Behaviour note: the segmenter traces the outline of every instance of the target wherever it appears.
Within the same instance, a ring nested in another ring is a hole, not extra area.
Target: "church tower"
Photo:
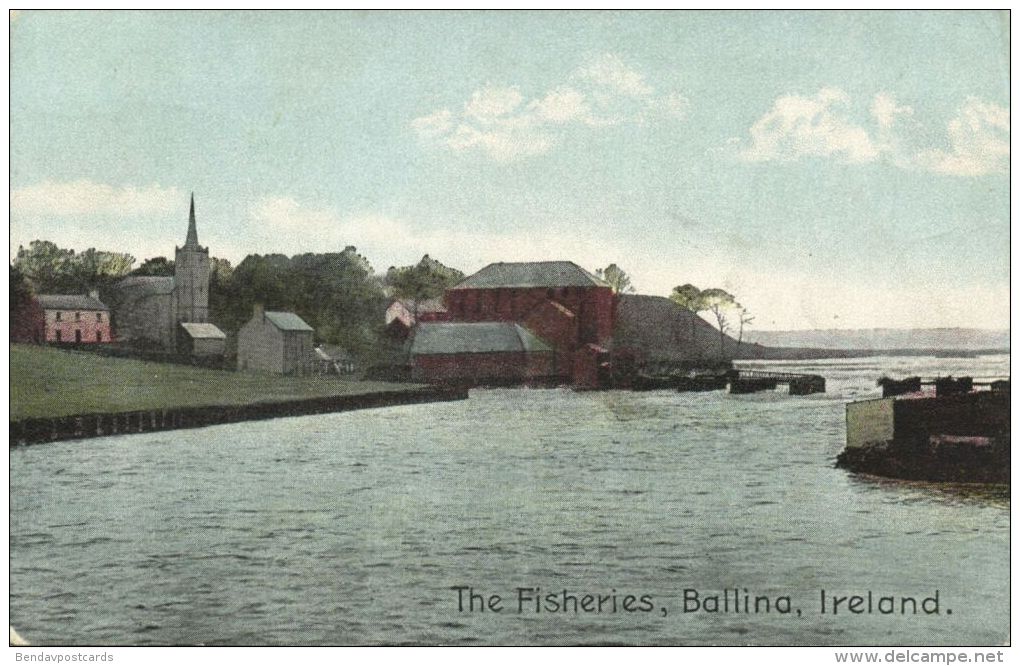
[[[175,315],[175,325],[182,322],[203,323],[208,322],[208,297],[210,274],[210,261],[208,248],[201,247],[198,243],[194,198],[192,192],[186,241],[183,247],[176,247],[175,253],[174,303]]]

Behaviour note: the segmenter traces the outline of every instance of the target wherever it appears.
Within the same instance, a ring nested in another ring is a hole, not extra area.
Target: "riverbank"
[[[10,345],[10,444],[15,445],[118,434],[200,427],[215,424],[407,404],[465,399],[468,391],[417,384],[345,380],[334,376],[288,377],[250,373],[239,373],[101,356],[26,345]]]

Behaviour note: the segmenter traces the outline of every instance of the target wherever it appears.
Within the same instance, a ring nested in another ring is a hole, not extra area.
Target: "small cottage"
[[[200,323],[187,322],[179,324],[178,348],[181,353],[196,357],[204,357],[208,358],[224,356],[226,347],[226,334],[213,324],[209,323]]]
[[[86,295],[39,295],[37,299],[44,312],[45,342],[83,344],[108,343],[112,341],[109,312],[109,308],[99,300],[96,291]]]
[[[258,304],[254,308],[253,317],[238,331],[237,360],[239,370],[263,371],[284,374],[308,374],[314,371],[313,329],[295,313],[266,311]]]

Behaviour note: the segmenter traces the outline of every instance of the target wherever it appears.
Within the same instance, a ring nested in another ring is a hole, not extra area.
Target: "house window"
[[[55,313],[55,320],[57,321],[61,321],[62,319],[62,313],[58,311],[58,312]]]
[[[55,333],[55,338],[57,342],[61,342],[62,340],[62,333],[60,330],[56,330]]]
[[[76,329],[75,334],[75,342],[77,343],[81,343],[82,339],[81,331]]]
[[[102,342],[102,333],[101,331],[97,331],[96,334],[96,341],[98,342]]]
[[[81,314],[80,312],[76,312],[75,315],[75,320],[76,322],[81,320]]]
[[[97,312],[96,315],[96,321],[98,322],[102,322],[103,319],[102,318],[103,316],[101,312]]]

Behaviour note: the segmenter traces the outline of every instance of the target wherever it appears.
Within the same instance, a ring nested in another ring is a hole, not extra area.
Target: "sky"
[[[755,317],[756,328],[1009,327],[1009,14],[994,11],[812,12],[125,12],[28,12],[13,15],[10,32],[10,252],[41,238],[64,247],[128,252],[138,259],[172,255],[186,232],[189,193],[194,192],[200,242],[235,264],[249,254],[327,252],[353,245],[381,272],[428,255],[469,274],[494,261],[570,260],[592,271],[615,262],[629,274],[638,292],[665,296],[680,284],[727,288]]]

